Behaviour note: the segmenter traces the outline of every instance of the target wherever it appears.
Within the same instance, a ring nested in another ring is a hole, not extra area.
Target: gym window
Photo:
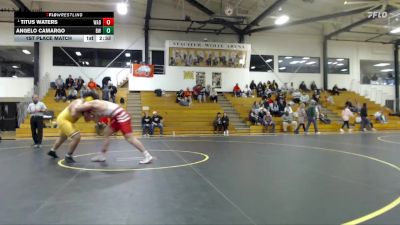
[[[360,78],[361,84],[387,85],[394,85],[394,66],[392,61],[372,60],[360,60]]]
[[[53,47],[53,66],[77,66],[76,63],[83,67],[106,67],[110,63],[112,64],[108,67],[121,68],[129,68],[131,64],[138,63],[142,61],[142,50],[127,50],[123,52],[123,49],[111,49],[89,48],[83,48],[61,47]]]
[[[152,50],[151,53],[151,64],[155,65],[154,66],[154,74],[164,74],[164,51],[160,50]]]
[[[282,73],[320,73],[320,59],[319,57],[297,56],[279,56],[278,58],[279,72]]]
[[[273,72],[274,70],[274,56],[272,55],[251,55],[250,64],[250,71],[265,72]]]
[[[349,74],[349,59],[347,58],[328,58],[328,73],[331,74]]]

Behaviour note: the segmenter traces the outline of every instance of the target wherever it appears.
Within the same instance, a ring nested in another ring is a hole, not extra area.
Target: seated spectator
[[[293,82],[291,82],[289,89],[288,88],[289,93],[293,93],[295,90]]]
[[[299,89],[303,92],[308,92],[309,90],[306,85],[304,81],[303,80],[299,86]]]
[[[223,128],[223,123],[222,119],[221,114],[222,113],[218,112],[216,118],[214,122],[214,133],[219,133],[223,131],[224,127]]]
[[[309,97],[306,93],[302,93],[301,97],[300,98],[300,102],[301,102],[305,104],[309,104],[308,103],[310,99]]]
[[[207,85],[205,89],[205,100],[204,100],[206,103],[207,99],[209,99],[211,91],[211,85]]]
[[[312,81],[311,85],[310,86],[311,90],[314,91],[318,90],[317,86],[315,82],[316,81]]]
[[[74,85],[74,78],[73,80],[72,75],[68,75],[70,76],[66,79],[65,84],[65,88],[68,89],[72,88]]]
[[[76,89],[72,87],[71,89],[70,87],[67,98],[70,102],[70,100],[74,100],[78,98],[78,93]]]
[[[302,126],[305,133],[306,129],[305,126],[305,122],[307,119],[307,115],[305,109],[305,104],[303,103],[301,103],[299,108],[297,110],[297,119],[298,125],[294,132],[296,135],[297,133],[298,135],[300,126]]]
[[[287,104],[284,109],[284,113],[288,112],[288,113],[292,115],[293,114],[293,110],[290,104]]]
[[[386,117],[383,112],[382,110],[378,111],[374,114],[374,115],[376,122],[381,123],[387,123]]]
[[[83,95],[84,96],[86,93],[90,92],[89,88],[86,86],[82,86],[81,90],[80,91],[80,95],[81,99]]]
[[[297,103],[297,104],[301,102],[300,99],[302,95],[302,94],[299,90],[295,90],[292,94],[293,102]]]
[[[56,88],[58,88],[59,87],[64,88],[64,82],[61,77],[61,75],[59,75],[57,79],[55,81]]]
[[[331,122],[331,121],[325,113],[324,115],[321,111],[319,114],[319,119],[322,123],[326,124],[330,124]]]
[[[286,81],[281,88],[281,91],[285,93],[289,91],[288,83]]]
[[[229,134],[229,129],[228,131],[229,123],[229,118],[225,112],[224,111],[222,118],[222,122],[223,126],[224,136],[228,136]]]
[[[235,97],[241,97],[242,93],[242,92],[237,82],[233,89],[233,93]]]
[[[272,116],[267,110],[267,112],[263,119],[264,122],[263,123],[265,128],[265,132],[268,132],[268,128],[271,127],[271,131],[269,132],[274,133],[275,131],[275,124],[273,120]]]
[[[332,89],[331,92],[332,95],[340,95],[339,89],[337,85],[338,84],[335,84]]]
[[[155,128],[159,128],[160,132],[160,135],[163,135],[163,117],[159,115],[158,114],[155,110],[153,113],[152,122],[152,134],[154,134]]]
[[[332,95],[327,95],[329,96],[325,96],[325,100],[328,106],[329,105],[335,105],[335,103]]]
[[[286,101],[282,99],[278,100],[280,101],[276,101],[279,103],[277,103],[279,108],[279,116],[282,116],[284,112],[286,105]]]
[[[262,107],[261,110],[260,109],[257,115],[258,115],[258,123],[261,123],[259,124],[264,125],[264,123],[263,119],[266,114],[268,110],[266,108]]]
[[[252,125],[258,125],[258,115],[253,111],[255,110],[250,110],[249,115],[249,121],[250,121]]]
[[[104,132],[104,131],[107,126],[109,122],[109,121],[108,117],[101,117],[98,122],[97,122],[95,127],[97,135],[102,136]]]
[[[256,88],[257,88],[257,97],[262,97],[264,93],[265,88],[264,90],[262,82],[259,82]]]
[[[183,97],[190,98],[191,100],[192,96],[192,93],[189,88],[188,86],[187,88],[183,93]]]
[[[190,102],[188,98],[184,97],[180,97],[178,96],[176,100],[177,104],[178,103],[182,106],[190,106],[192,102],[191,101]]]
[[[152,119],[148,114],[148,112],[145,112],[145,114],[142,118],[142,123],[141,121],[142,129],[142,135],[144,136],[148,136],[152,134],[153,133],[152,124]]]
[[[102,100],[106,101],[110,101],[110,88],[109,90],[108,86],[104,86],[102,90]]]
[[[271,115],[280,117],[281,116],[281,112],[280,111],[279,106],[276,100],[275,100],[272,105],[269,109],[269,111]]]
[[[214,103],[217,103],[218,101],[218,95],[216,91],[215,92],[215,88],[212,88],[210,95],[210,101]]]
[[[89,81],[87,86],[89,89],[89,91],[96,92],[97,86],[96,82],[91,78],[90,77],[90,81]]]
[[[312,96],[312,98],[315,102],[319,103],[320,97],[320,95],[318,91],[316,90],[314,90],[314,92]]]
[[[248,85],[246,85],[243,93],[243,97],[252,97],[252,90],[250,89]]]
[[[115,103],[116,96],[117,92],[117,87],[115,87],[110,81],[108,85],[108,87],[110,92],[109,96],[110,94],[110,98],[113,103]]]
[[[271,84],[272,88],[269,88],[274,91],[279,91],[279,87],[275,80],[273,80]]]
[[[193,99],[197,99],[200,92],[202,88],[200,84],[196,84],[193,88],[192,90],[194,91],[192,93]]]
[[[205,103],[206,101],[206,88],[201,85],[199,87],[199,92],[197,96],[197,99],[200,103],[203,102]]]
[[[83,87],[85,82],[81,77],[80,75],[78,79],[77,78],[75,83],[77,91],[80,91],[82,87]]]
[[[54,98],[56,102],[60,101],[61,100],[65,102],[67,99],[66,93],[64,88],[62,87],[58,87],[55,93],[55,94]]]
[[[291,125],[294,132],[297,126],[297,122],[293,119],[293,115],[291,114],[287,111],[286,111],[283,116],[282,118],[283,122],[282,121],[283,131],[286,132],[287,132],[287,129],[289,125]]]

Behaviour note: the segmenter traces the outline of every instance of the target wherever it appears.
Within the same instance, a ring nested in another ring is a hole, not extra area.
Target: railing
[[[364,89],[360,81],[353,79],[350,86],[350,90],[355,92],[370,99],[383,106],[385,105],[385,101],[388,99],[387,97],[389,94],[379,88],[379,87],[384,85],[364,85]]]

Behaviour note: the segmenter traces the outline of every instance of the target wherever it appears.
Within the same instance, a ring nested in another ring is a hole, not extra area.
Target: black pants
[[[346,125],[348,130],[349,128],[349,121],[344,121],[342,127],[341,126],[342,130]]]
[[[44,125],[43,121],[43,117],[39,116],[32,116],[30,120],[30,121],[32,136],[34,143],[35,144],[37,145],[42,143],[43,135],[43,129]]]

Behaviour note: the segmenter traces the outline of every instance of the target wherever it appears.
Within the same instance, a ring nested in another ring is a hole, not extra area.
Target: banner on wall
[[[167,41],[167,45],[169,49],[169,66],[177,66],[200,67],[216,67],[239,68],[246,68],[246,61],[248,54],[250,54],[251,45],[249,44],[228,43],[208,42],[173,41]]]
[[[196,84],[199,84],[203,86],[204,88],[206,84],[205,79],[205,72],[196,72]]]
[[[133,64],[133,76],[138,77],[153,77],[154,75],[154,65],[144,64]]]
[[[194,71],[184,71],[184,80],[194,80]]]
[[[219,72],[213,72],[212,75],[212,87],[215,88],[221,88],[222,78],[221,73]]]

